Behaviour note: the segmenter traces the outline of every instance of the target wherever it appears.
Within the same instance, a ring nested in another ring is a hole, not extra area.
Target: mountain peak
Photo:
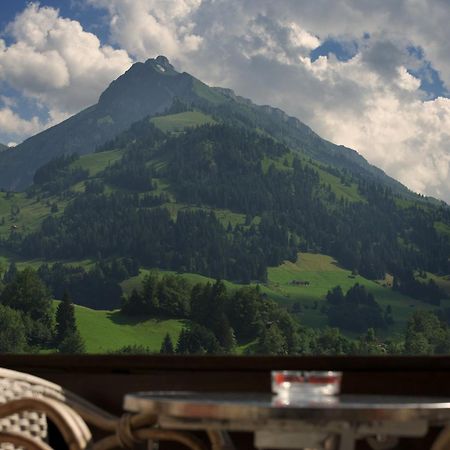
[[[148,115],[162,112],[171,105],[174,97],[181,97],[188,94],[191,89],[192,82],[191,77],[177,72],[166,57],[161,55],[155,58],[149,59],[144,63],[137,62],[124,74],[114,81],[110,85],[100,96],[98,108],[104,111],[105,116],[109,115],[120,122],[129,126],[133,121],[137,121]]]
[[[155,58],[148,59],[145,64],[150,65],[162,73],[177,73],[173,66],[170,63],[168,58],[162,55],[160,55]]]
[[[56,126],[46,130],[18,145],[14,151],[9,151],[0,145],[0,186],[9,189],[22,189],[31,183],[36,169],[40,167],[56,156],[74,153],[82,154],[93,152],[96,147],[103,144],[145,117],[163,113],[171,107],[176,98],[187,104],[209,111],[217,109],[217,114],[227,122],[246,127],[258,127],[293,148],[299,149],[322,163],[339,167],[357,173],[362,173],[381,180],[398,190],[404,192],[405,188],[395,181],[387,177],[382,171],[371,166],[358,153],[334,145],[322,139],[300,121],[273,107],[255,105],[249,100],[237,95],[231,89],[215,88],[209,87],[185,72],[181,73],[174,69],[167,57],[160,55],[143,62],[136,62],[123,74],[111,83],[99,98],[99,102]],[[223,104],[224,108],[218,107]]]

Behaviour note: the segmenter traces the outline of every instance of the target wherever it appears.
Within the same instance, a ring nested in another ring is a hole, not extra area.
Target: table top
[[[192,420],[235,421],[294,420],[321,421],[407,421],[422,419],[435,423],[448,422],[450,418],[450,398],[427,398],[399,396],[379,396],[357,395],[326,396],[307,399],[283,399],[270,394],[250,393],[211,393],[164,391],[129,393],[124,400],[124,409],[131,412],[151,413],[174,418]]]

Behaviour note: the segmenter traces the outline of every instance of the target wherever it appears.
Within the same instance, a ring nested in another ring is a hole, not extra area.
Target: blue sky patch
[[[313,62],[321,56],[327,56],[330,54],[334,54],[338,60],[344,62],[349,60],[356,55],[358,50],[358,46],[356,42],[352,41],[339,41],[331,38],[324,41],[320,46],[310,52],[310,57]]]
[[[413,46],[409,46],[407,49],[409,55],[421,62],[420,68],[408,68],[409,73],[421,81],[420,89],[427,94],[427,98],[431,100],[441,96],[442,97],[449,97],[450,93],[446,87],[439,74],[432,66],[430,62],[425,59],[425,56],[422,48]]]
[[[421,82],[420,89],[426,92],[428,99],[432,100],[438,97],[450,97],[450,92],[446,88],[444,84],[437,71],[433,68],[429,62],[425,62],[421,68],[417,70],[408,69],[409,73],[417,78],[419,78]]]
[[[45,122],[49,119],[48,109],[39,105],[35,99],[23,96],[20,92],[9,86],[5,83],[0,83],[0,107],[9,107],[14,111],[19,114],[22,119],[30,120],[34,117],[38,117],[40,121]],[[12,100],[14,104],[7,104]]]
[[[68,18],[79,21],[85,30],[94,33],[100,40],[103,44],[107,42],[109,31],[108,32],[109,25],[105,15],[99,10],[88,5],[81,0],[41,0],[38,2],[34,2],[42,6],[52,7],[59,10],[62,17]],[[3,33],[8,24],[13,21],[17,14],[21,13],[27,6],[31,0],[1,0],[0,30],[1,34],[1,38],[5,40],[8,46],[13,43],[10,36]]]

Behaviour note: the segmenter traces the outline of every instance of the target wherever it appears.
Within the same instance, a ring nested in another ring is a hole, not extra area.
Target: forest
[[[358,283],[344,295],[339,286],[327,294],[329,326],[323,329],[315,329],[303,326],[290,312],[265,296],[258,287],[245,286],[231,292],[220,279],[212,283],[189,283],[180,276],[151,272],[145,279],[140,290],[133,290],[130,295],[121,297],[121,308],[124,315],[163,318],[187,318],[187,324],[175,341],[168,333],[161,345],[160,353],[172,354],[234,354],[238,345],[245,344],[245,354],[301,355],[316,354],[376,354],[380,355],[399,354],[445,354],[450,352],[450,327],[442,315],[437,315],[429,311],[416,311],[409,320],[400,340],[381,338],[377,333],[392,321],[388,311],[381,311],[376,302]],[[63,290],[59,304],[55,310],[51,307],[53,295],[62,287],[55,284],[55,279],[73,276],[67,271],[64,276],[58,266],[49,271],[48,267],[37,272],[29,268],[18,270],[12,264],[0,279],[0,352],[39,352],[46,349],[54,349],[61,353],[82,353],[84,349],[83,339],[78,330],[74,314],[72,293],[67,289]],[[342,323],[347,304],[357,310],[354,322],[359,322],[358,335],[353,338],[347,337],[339,330],[348,328],[348,323]],[[151,353],[146,347],[127,346],[118,351],[125,353]],[[117,262],[104,269],[123,274],[126,264]]]
[[[450,223],[449,207],[412,202],[399,206],[400,198],[388,187],[345,174],[355,185],[361,201],[351,201],[336,196],[329,186],[323,184],[315,166],[272,139],[247,130],[223,125],[205,125],[166,138],[151,124],[141,133],[141,126],[136,125],[130,132],[134,137],[120,160],[107,168],[92,181],[86,183],[84,192],[59,191],[62,198],[73,197],[62,214],[48,216],[37,231],[25,234],[15,230],[0,243],[7,250],[27,257],[51,259],[123,256],[134,258],[142,265],[192,272],[246,283],[252,280],[265,281],[267,267],[295,258],[298,251],[318,252],[334,256],[341,265],[370,279],[379,279],[389,272],[397,278],[396,288],[407,292],[413,271],[418,270],[441,274],[450,274],[450,240],[435,229],[434,222]],[[39,170],[36,176],[42,185],[41,196],[72,176],[81,176],[81,171],[74,168],[73,157],[65,157]],[[247,225],[220,222],[213,212],[218,208],[246,215]],[[418,295],[433,303],[440,294],[431,285],[420,288]],[[171,202],[191,206],[173,217],[166,206]],[[162,180],[170,185],[170,191],[157,191]],[[36,195],[37,184],[30,190],[30,195]],[[114,187],[104,192],[105,185]],[[109,145],[117,146],[117,139]]]
[[[126,316],[186,320],[179,337],[166,335],[160,351],[169,353],[328,354],[384,354],[443,353],[450,352],[449,309],[440,304],[449,296],[429,275],[441,276],[450,274],[450,239],[435,224],[450,225],[450,209],[445,205],[401,192],[395,186],[346,167],[324,164],[284,140],[270,136],[268,122],[262,121],[257,128],[247,115],[234,115],[223,106],[203,105],[203,113],[212,115],[211,123],[165,133],[147,117],[96,149],[90,161],[75,154],[60,156],[38,169],[25,195],[30,207],[50,209],[40,222],[29,228],[14,225],[21,213],[12,193],[5,194],[11,202],[10,232],[0,235],[0,251],[20,259],[41,261],[36,269],[17,270],[13,262],[4,273],[0,290],[0,318],[5,324],[5,351],[83,351],[83,342],[74,322],[73,303],[97,310],[119,310]],[[299,252],[328,255],[354,276],[383,283],[388,274],[393,285],[385,288],[432,306],[433,310],[412,312],[401,335],[389,337],[397,318],[390,305],[383,304],[358,282],[345,290],[337,284],[323,297],[319,313],[326,318],[327,327],[318,329],[305,326],[294,306],[278,304],[260,289],[268,280],[268,269],[297,259]],[[120,283],[139,275],[141,269],[158,269],[146,276],[141,286],[126,294]],[[159,121],[170,120],[170,114],[193,111],[200,107],[175,102],[171,110],[158,116]],[[217,282],[191,283],[172,272],[204,275]],[[92,170],[96,157],[114,154],[120,156]],[[122,352],[149,352],[148,348],[124,347]],[[221,279],[238,283],[238,289],[229,289]],[[54,299],[62,300],[55,313],[50,305]],[[19,330],[15,339],[11,331],[15,327]],[[76,262],[90,260],[89,266]]]

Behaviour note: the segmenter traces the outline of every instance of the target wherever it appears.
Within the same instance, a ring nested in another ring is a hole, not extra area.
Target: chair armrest
[[[10,415],[26,411],[35,411],[43,413],[54,423],[61,433],[70,450],[83,450],[91,447],[92,443],[92,436],[87,426],[78,413],[61,402],[53,399],[25,397],[20,399],[12,400],[4,404],[0,404],[0,419]],[[12,442],[7,439],[22,437],[22,445],[29,449],[40,448],[36,446],[37,440],[32,438],[26,438],[16,433],[2,433],[0,436],[0,442]],[[26,446],[23,442],[28,439],[30,441]],[[48,446],[44,447],[41,446],[40,449],[49,448]]]

